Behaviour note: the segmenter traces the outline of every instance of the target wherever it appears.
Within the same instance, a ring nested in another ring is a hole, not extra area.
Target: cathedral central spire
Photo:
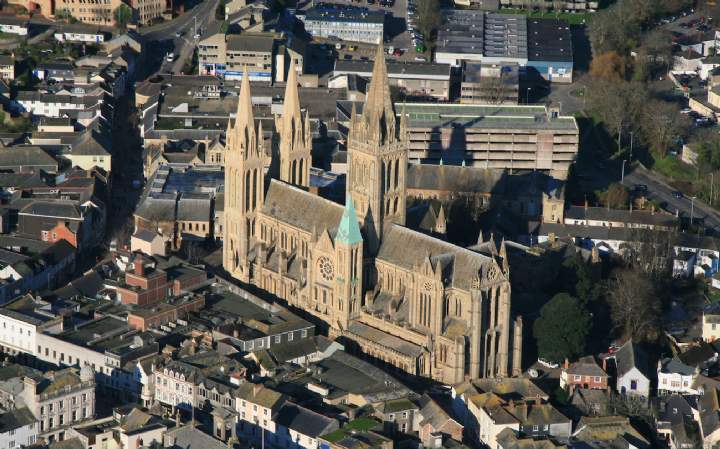
[[[396,133],[396,119],[390,91],[383,45],[378,45],[375,58],[371,82],[366,96],[366,100],[362,116],[367,134],[366,139],[383,144],[384,143],[392,143],[398,140]]]

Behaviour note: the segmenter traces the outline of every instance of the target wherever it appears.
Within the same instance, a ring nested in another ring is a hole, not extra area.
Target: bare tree
[[[654,154],[658,157],[664,157],[671,144],[680,136],[684,135],[689,126],[688,118],[680,114],[678,105],[660,100],[651,100],[645,107],[641,128],[642,134]]]
[[[640,271],[629,269],[619,269],[612,273],[607,283],[607,298],[611,313],[614,328],[621,333],[624,338],[631,338],[636,341],[653,341],[659,337],[659,321],[661,309],[653,283]]]
[[[490,104],[503,104],[507,99],[512,90],[513,90],[510,85],[511,80],[509,78],[507,73],[501,70],[498,77],[491,76],[483,77],[480,82],[481,96],[482,100]]]

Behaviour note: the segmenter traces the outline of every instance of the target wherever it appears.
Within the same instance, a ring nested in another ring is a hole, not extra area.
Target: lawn
[[[514,8],[500,8],[498,12],[508,14],[523,14],[533,18],[542,18],[561,19],[566,21],[572,25],[583,25],[588,23],[591,19],[593,13],[588,13],[548,12],[529,11],[529,10]]]
[[[692,166],[684,163],[675,157],[671,156],[667,156],[663,158],[655,160],[652,169],[676,181],[691,183],[697,179],[697,172]]]

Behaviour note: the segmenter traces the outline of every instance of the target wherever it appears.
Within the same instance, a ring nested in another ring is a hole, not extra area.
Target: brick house
[[[168,297],[172,290],[172,285],[167,279],[167,273],[159,269],[147,259],[140,255],[136,255],[133,261],[133,270],[126,272],[124,283],[118,286],[117,291],[117,295],[122,304],[133,304],[142,306],[148,304],[158,302]]]
[[[609,377],[605,369],[599,366],[593,356],[586,356],[571,364],[566,359],[560,378],[560,383],[561,387],[571,392],[577,388],[606,390],[608,386]],[[605,364],[605,360],[603,360],[603,365]]]

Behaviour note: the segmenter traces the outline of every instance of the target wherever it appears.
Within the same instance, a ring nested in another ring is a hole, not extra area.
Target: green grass
[[[572,13],[560,12],[556,13],[551,11],[543,13],[542,12],[513,8],[500,8],[498,12],[508,14],[522,14],[534,18],[548,18],[564,20],[573,25],[579,25],[586,24],[591,20],[593,13]]]
[[[716,303],[716,302],[720,301],[720,290],[710,287],[708,289],[707,296],[708,300],[712,303]]]
[[[667,157],[655,160],[652,169],[676,181],[692,183],[696,180],[696,169],[689,165],[682,162],[675,157],[667,156]]]
[[[355,430],[361,432],[365,432],[379,425],[378,422],[370,418],[358,418],[348,423],[342,428],[327,434],[319,437],[331,443],[334,443],[345,438],[350,431]]]

